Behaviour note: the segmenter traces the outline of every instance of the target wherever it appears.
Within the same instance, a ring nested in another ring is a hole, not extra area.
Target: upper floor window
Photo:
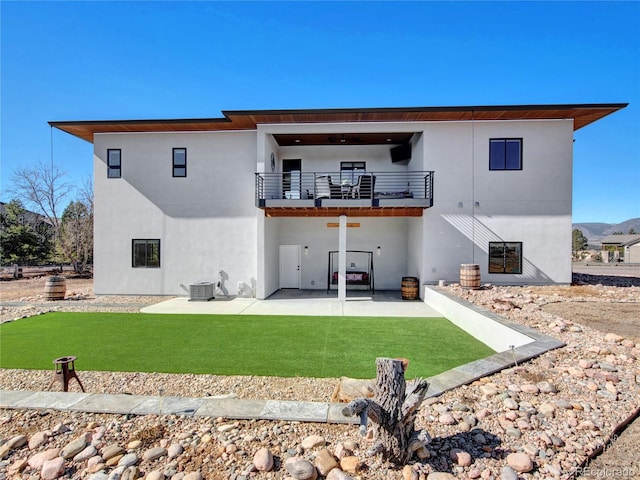
[[[107,156],[108,178],[121,178],[121,149],[107,149]]]
[[[522,274],[522,242],[489,242],[489,266],[488,273],[511,274]]]
[[[173,148],[173,177],[187,177],[187,148]]]
[[[358,177],[366,172],[366,162],[341,162],[340,167],[340,181],[353,184],[357,183]]]
[[[489,156],[490,170],[522,170],[522,138],[504,138],[502,139],[490,139],[490,149]]]
[[[132,268],[160,268],[160,239],[134,239],[132,242]]]

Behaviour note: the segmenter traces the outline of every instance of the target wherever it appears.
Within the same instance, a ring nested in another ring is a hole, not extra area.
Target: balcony
[[[255,179],[256,207],[264,209],[267,216],[332,216],[345,214],[355,216],[421,216],[424,209],[433,206],[433,171],[379,172],[303,172],[295,171],[283,173],[256,173]]]

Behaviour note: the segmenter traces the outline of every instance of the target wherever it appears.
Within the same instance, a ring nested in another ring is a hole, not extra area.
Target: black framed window
[[[121,178],[121,149],[107,149],[107,156],[108,178]]]
[[[358,182],[358,177],[366,172],[366,162],[340,162],[340,178],[341,182],[346,182],[354,184]]]
[[[491,170],[522,170],[522,150],[523,142],[522,138],[504,138],[500,139],[490,139],[489,166]]]
[[[132,268],[160,268],[160,239],[132,239]]]
[[[522,242],[489,242],[489,265],[488,272],[502,274],[522,274]]]
[[[173,177],[187,177],[187,148],[173,148]]]

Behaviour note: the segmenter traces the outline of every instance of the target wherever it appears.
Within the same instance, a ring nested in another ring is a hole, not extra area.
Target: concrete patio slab
[[[236,315],[245,313],[245,310],[258,301],[255,299],[239,298],[235,298],[231,300],[218,300],[195,302],[190,301],[185,297],[178,297],[157,304],[142,308],[140,312],[145,313],[176,314],[232,314]]]
[[[246,315],[289,315],[312,316],[369,316],[400,317],[442,317],[443,315],[427,304],[418,300],[412,301],[402,300],[400,292],[390,291],[380,291],[373,294],[367,291],[350,292],[345,302],[338,301],[335,291],[326,294],[326,290],[280,290],[266,300],[250,299],[246,298],[216,299],[206,302],[193,302],[184,297],[175,298],[141,309],[142,313],[171,314],[223,314]]]

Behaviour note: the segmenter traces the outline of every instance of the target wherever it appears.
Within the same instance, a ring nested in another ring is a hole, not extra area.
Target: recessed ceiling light
[[[295,143],[299,143],[302,141],[299,139],[295,139]]]
[[[387,142],[391,142],[393,140],[391,138],[387,138],[386,140]]]

